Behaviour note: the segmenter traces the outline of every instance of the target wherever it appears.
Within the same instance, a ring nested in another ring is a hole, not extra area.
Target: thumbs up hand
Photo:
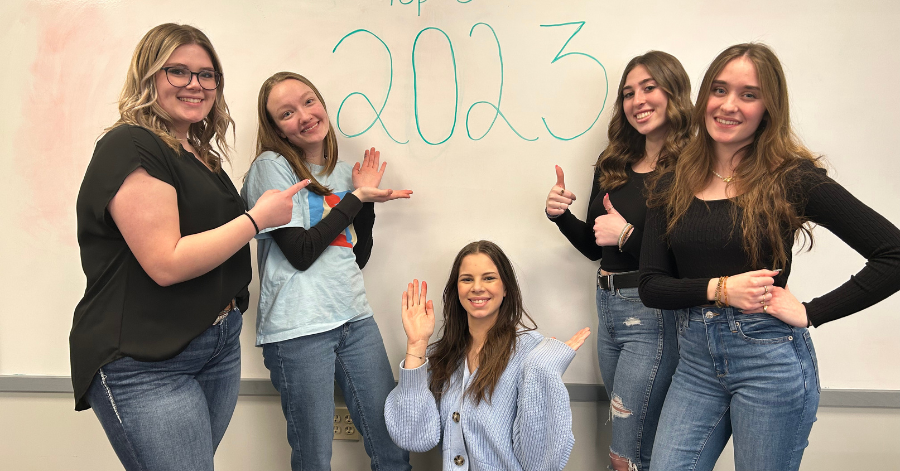
[[[599,246],[616,246],[620,236],[627,223],[627,222],[615,209],[609,198],[608,192],[604,197],[603,204],[608,214],[599,216],[595,219],[594,232],[596,244]]]
[[[548,216],[552,218],[558,217],[564,213],[576,198],[572,192],[565,190],[564,175],[563,171],[560,166],[555,166],[557,177],[556,185],[552,187],[547,199],[545,210]]]

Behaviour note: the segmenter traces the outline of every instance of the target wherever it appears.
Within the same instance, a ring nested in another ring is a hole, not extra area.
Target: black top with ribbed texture
[[[551,219],[572,244],[577,249],[587,258],[594,261],[601,259],[601,268],[612,273],[618,273],[638,270],[641,244],[646,212],[645,181],[646,174],[635,173],[629,164],[626,169],[628,180],[623,186],[610,191],[601,188],[599,182],[599,169],[595,168],[593,175],[592,188],[589,200],[586,221],[581,221],[568,210],[558,217]],[[600,247],[596,245],[593,228],[595,219],[599,216],[608,214],[603,205],[604,196],[608,191],[612,205],[626,221],[634,225],[634,230],[625,243],[621,252],[617,246]]]
[[[730,212],[733,203],[730,199],[705,201],[695,199],[667,241],[665,237],[666,219],[664,208],[653,208],[648,211],[642,247],[640,293],[643,303],[649,307],[665,309],[678,309],[708,304],[707,291],[709,279],[735,275],[764,267],[752,267],[742,245],[743,234],[739,224],[733,224]],[[900,290],[900,229],[856,198],[809,161],[804,161],[788,177],[790,184],[789,198],[801,215],[829,230],[868,260],[865,267],[843,284],[825,295],[805,303],[808,317],[815,326],[849,315],[873,305]],[[785,287],[791,268],[791,252],[786,267],[775,279],[776,286]],[[660,183],[664,189],[670,180],[665,179]],[[767,258],[771,261],[771,249],[767,247]],[[785,245],[792,246],[794,241],[788,238]],[[739,221],[742,211],[737,207]]]

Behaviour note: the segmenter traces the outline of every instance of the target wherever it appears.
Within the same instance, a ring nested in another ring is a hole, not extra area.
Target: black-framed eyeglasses
[[[204,90],[215,90],[221,82],[222,74],[216,71],[210,70],[205,70],[198,72],[193,72],[182,66],[162,67],[165,72],[168,82],[175,87],[182,88],[188,86],[193,79],[193,76],[197,76],[198,83]]]

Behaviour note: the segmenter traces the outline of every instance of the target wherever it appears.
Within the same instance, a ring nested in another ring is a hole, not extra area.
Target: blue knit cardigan
[[[443,471],[465,471],[561,470],[565,466],[574,444],[569,396],[561,377],[576,353],[563,342],[553,339],[544,339],[538,332],[529,331],[518,334],[517,346],[490,399],[476,405],[469,394],[463,394],[463,377],[468,376],[466,386],[470,385],[473,375],[464,375],[464,365],[451,376],[450,385],[439,402],[428,388],[428,362],[415,369],[405,369],[401,363],[399,384],[388,396],[385,407],[385,417],[390,436],[399,447],[413,452],[424,452],[443,442],[442,453]]]

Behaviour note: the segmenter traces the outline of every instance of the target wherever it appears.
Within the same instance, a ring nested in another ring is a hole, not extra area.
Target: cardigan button
[[[452,414],[452,418],[454,422],[459,423],[460,419],[460,415],[457,411]]]
[[[459,455],[458,454],[455,458],[454,456],[454,464],[460,466],[464,465],[465,461],[465,459],[463,456]]]

